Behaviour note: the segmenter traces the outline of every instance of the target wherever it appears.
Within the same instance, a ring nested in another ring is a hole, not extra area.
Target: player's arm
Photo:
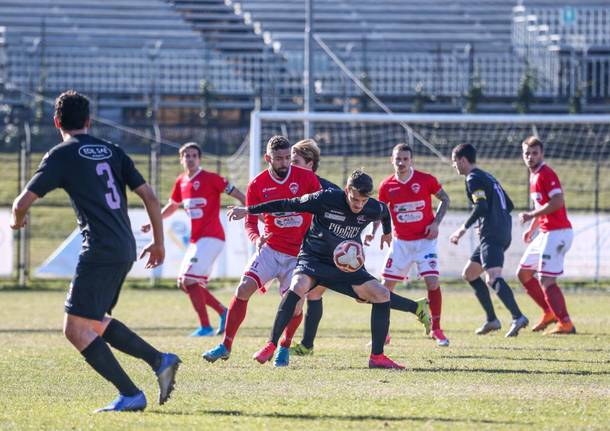
[[[459,240],[474,223],[488,212],[488,206],[487,197],[484,186],[481,182],[473,179],[468,181],[467,185],[473,205],[472,210],[464,224],[450,236],[450,242],[457,244]]]
[[[523,242],[528,243],[532,241],[534,233],[538,227],[539,225],[539,219],[534,217],[531,221],[530,225],[527,230],[523,233]]]
[[[30,190],[24,189],[20,195],[16,197],[12,205],[10,225],[11,229],[19,229],[25,226],[27,222],[27,213],[29,209],[33,204],[39,197],[34,193]]]
[[[161,215],[163,219],[169,218],[172,214],[173,215],[180,206],[179,204],[170,199],[166,205],[161,209]],[[141,226],[141,231],[145,233],[149,232],[151,228],[151,223],[147,223]]]
[[[440,224],[445,216],[448,209],[450,205],[450,199],[448,194],[442,188],[434,195],[440,202],[437,208],[433,222],[428,226],[426,228],[427,239],[432,239],[437,238]]]
[[[536,218],[543,215],[547,215],[552,213],[560,209],[565,205],[565,201],[563,192],[557,192],[551,196],[549,201],[537,209],[527,212],[520,213],[519,216],[521,223],[524,223],[528,221]]]
[[[143,201],[145,207],[151,223],[153,236],[152,242],[145,247],[140,255],[140,260],[145,254],[149,254],[148,260],[145,266],[147,268],[153,268],[163,263],[165,255],[164,244],[163,219],[160,208],[160,203],[151,187],[146,182],[133,190]]]
[[[364,244],[365,246],[369,246],[371,242],[374,238],[378,229],[381,224],[381,220],[376,220],[378,221],[373,222],[371,232],[365,236],[364,240]]]
[[[236,187],[229,183],[225,189],[225,192],[230,196],[238,200],[242,205],[246,205],[246,196]]]
[[[314,213],[318,211],[320,207],[321,197],[321,192],[317,192],[312,194],[307,194],[300,197],[289,199],[283,199],[261,203],[244,207],[231,207],[228,212],[229,220],[238,220],[250,215],[279,212],[303,212]]]

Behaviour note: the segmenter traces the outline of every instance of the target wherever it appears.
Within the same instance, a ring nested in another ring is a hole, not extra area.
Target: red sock
[[[233,340],[238,330],[246,315],[248,301],[240,299],[233,295],[228,308],[227,321],[223,342],[224,346],[230,351],[232,347]]]
[[[432,330],[440,329],[440,323],[442,303],[442,296],[440,287],[432,290],[428,290],[428,295],[429,305],[432,323]]]
[[[546,313],[550,312],[551,310],[545,298],[545,295],[541,287],[540,283],[538,279],[532,276],[526,283],[522,283],[527,293],[544,311]]]
[[[210,324],[206,308],[206,296],[202,287],[198,284],[194,284],[192,285],[186,286],[187,292],[194,308],[198,315],[201,327],[205,327],[210,326]]]
[[[299,315],[293,316],[291,320],[288,324],[285,330],[284,335],[280,343],[281,347],[289,348],[291,344],[293,337],[302,321],[303,317],[302,311]]]
[[[555,282],[553,284],[545,288],[544,291],[546,298],[546,300],[552,310],[558,318],[560,322],[566,323],[570,321],[564,297],[559,287]]]
[[[205,283],[199,283],[203,286],[204,292],[206,296],[206,304],[212,308],[220,315],[227,309],[223,306],[209,290],[207,287],[207,282]]]

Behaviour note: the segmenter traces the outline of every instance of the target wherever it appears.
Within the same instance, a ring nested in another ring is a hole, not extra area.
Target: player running
[[[55,146],[45,155],[33,177],[15,200],[12,209],[11,228],[18,229],[26,225],[28,210],[35,201],[55,189],[62,188],[69,194],[83,238],[82,248],[65,303],[64,334],[94,370],[117,388],[119,396],[107,406],[96,412],[145,410],[147,404],[146,397],[125,372],[113,354],[108,345],[122,352],[147,362],[156,374],[159,386],[159,403],[164,405],[173,390],[180,359],[175,354],[159,352],[122,323],[110,315],[118,300],[121,287],[136,258],[136,246],[127,211],[126,185],[143,200],[152,225],[153,239],[144,249],[140,257],[150,254],[145,268],[154,268],[164,261],[163,225],[157,197],[136,168],[130,157],[119,147],[87,134],[90,124],[88,99],[79,93],[68,91],[56,98],[54,122],[64,141]]]
[[[544,161],[543,142],[532,135],[522,142],[523,159],[530,172],[530,194],[535,206],[535,210],[520,213],[519,218],[522,223],[531,222],[529,227],[523,236],[524,241],[529,244],[521,260],[517,275],[527,292],[542,309],[544,313],[541,319],[531,330],[542,331],[549,325],[557,321],[556,326],[545,334],[575,334],[576,330],[569,316],[562,291],[557,284],[557,277],[563,273],[564,258],[572,243],[573,237],[572,227],[567,215],[564,196],[558,176]],[[537,229],[541,232],[533,238]],[[534,276],[537,271],[540,281]]]
[[[188,142],[179,148],[180,163],[185,171],[176,180],[168,202],[161,211],[163,219],[170,217],[182,204],[191,221],[190,243],[182,262],[177,281],[178,286],[188,295],[199,318],[200,326],[190,336],[210,336],[224,334],[227,310],[207,288],[208,280],[214,262],[224,247],[225,235],[219,218],[221,194],[225,192],[245,205],[245,195],[221,176],[201,169],[201,149],[195,142]],[[211,327],[206,306],[213,308],[219,314],[219,324],[216,331]],[[147,233],[150,229],[150,224],[144,224],[140,230]]]
[[[322,296],[326,290],[325,286],[318,285],[307,294],[307,312],[305,319],[303,336],[301,342],[291,346],[292,339],[303,319],[303,301],[299,302],[295,310],[295,314],[287,326],[274,361],[274,367],[288,366],[290,353],[302,356],[313,354],[313,344],[323,312]],[[317,172],[320,160],[320,150],[316,142],[312,139],[306,139],[298,142],[291,147],[291,165],[303,168]],[[317,175],[323,190],[330,189],[341,190],[337,185]]]
[[[496,291],[497,295],[512,315],[512,324],[505,337],[516,337],[520,330],[528,325],[529,321],[522,313],[518,306],[511,289],[501,275],[504,261],[504,253],[511,243],[512,222],[510,213],[514,207],[508,195],[494,177],[476,166],[476,148],[470,144],[460,144],[452,150],[452,161],[457,173],[466,177],[466,194],[473,206],[471,214],[461,227],[450,236],[450,241],[457,245],[460,239],[475,222],[479,221],[479,236],[480,242],[463,271],[463,278],[472,286],[479,301],[487,315],[487,321],[475,331],[478,336],[501,329],[501,324],[497,317],[489,294],[488,287]],[[486,283],[479,277],[484,271],[486,276]]]
[[[428,297],[432,323],[431,335],[439,346],[448,346],[449,342],[440,326],[442,299],[439,280],[439,271],[437,245],[439,226],[446,213],[450,203],[449,197],[435,177],[413,168],[412,149],[408,144],[400,143],[393,148],[391,161],[394,168],[394,174],[386,178],[379,187],[379,200],[387,205],[392,216],[394,241],[391,246],[382,275],[384,286],[393,291],[397,283],[403,281],[407,276],[412,265],[416,263],[419,275],[423,277],[428,290]],[[365,237],[365,246],[374,238],[379,225],[375,223],[371,234]],[[441,201],[435,213],[433,213],[431,199],[432,195]]]
[[[266,291],[265,284],[274,279],[278,279],[280,286],[280,293],[284,294],[288,289],[293,270],[296,264],[296,258],[304,236],[311,222],[311,215],[288,211],[277,211],[264,215],[264,234],[260,234],[258,228],[258,217],[252,215],[246,219],[246,229],[249,239],[256,244],[257,250],[247,265],[239,285],[229,305],[225,335],[222,343],[202,354],[203,358],[209,362],[214,362],[219,359],[228,360],[234,338],[245,317],[249,299],[257,290]],[[274,136],[268,142],[264,158],[269,168],[262,172],[249,183],[246,196],[246,204],[253,205],[280,199],[297,197],[320,190],[320,183],[315,174],[310,170],[290,165],[291,153],[289,140],[282,136]]]
[[[370,197],[373,189],[372,178],[363,172],[357,169],[351,175],[344,190],[325,190],[298,198],[280,200],[247,207],[232,208],[229,212],[229,220],[235,220],[254,214],[288,211],[308,212],[314,215],[314,220],[303,242],[289,290],[280,303],[269,342],[253,356],[259,363],[265,363],[272,358],[281,334],[292,317],[297,304],[311,289],[320,284],[343,294],[372,303],[371,320],[372,350],[368,366],[372,368],[405,368],[383,355],[384,345],[389,327],[390,307],[417,313],[421,320],[429,320],[427,301],[415,302],[401,297],[389,291],[361,266],[353,268],[353,272],[345,272],[339,269],[334,262],[334,255],[336,248],[346,241],[357,242],[361,250],[361,232],[370,223],[381,219],[384,233],[379,246],[391,244],[391,218],[386,205]]]

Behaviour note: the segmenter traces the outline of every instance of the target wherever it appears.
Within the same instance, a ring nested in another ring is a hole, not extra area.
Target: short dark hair
[[[290,149],[291,145],[288,139],[281,135],[275,135],[270,138],[267,144],[267,150],[266,148],[267,153],[278,150],[286,149]]]
[[[58,96],[55,102],[55,117],[57,117],[59,124],[62,130],[78,130],[84,128],[90,116],[90,103],[87,97],[73,90],[68,90]]]
[[[535,136],[530,136],[523,141],[522,144],[529,147],[533,147],[538,146],[543,153],[544,149],[543,143],[540,139]]]
[[[460,144],[452,149],[453,154],[455,154],[456,158],[460,158],[464,157],[472,164],[476,164],[476,156],[477,150],[473,145],[469,144]]]
[[[182,157],[185,151],[190,148],[196,149],[200,158],[202,153],[201,149],[197,143],[193,142],[188,142],[184,144],[179,148],[179,153],[180,157]]]
[[[361,169],[358,169],[353,171],[348,179],[347,183],[347,187],[353,189],[357,191],[362,195],[368,196],[372,193],[373,189],[373,182],[372,178]]]
[[[392,154],[395,152],[398,152],[405,151],[409,152],[411,157],[413,156],[413,152],[411,147],[408,144],[404,143],[399,143],[393,147]]]

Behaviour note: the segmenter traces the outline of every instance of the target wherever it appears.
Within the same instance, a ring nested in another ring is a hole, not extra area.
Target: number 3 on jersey
[[[119,209],[121,204],[120,196],[118,192],[110,166],[107,162],[101,162],[96,165],[96,172],[98,176],[102,176],[106,174],[108,178],[106,184],[108,187],[110,192],[105,194],[106,204],[112,209]]]

